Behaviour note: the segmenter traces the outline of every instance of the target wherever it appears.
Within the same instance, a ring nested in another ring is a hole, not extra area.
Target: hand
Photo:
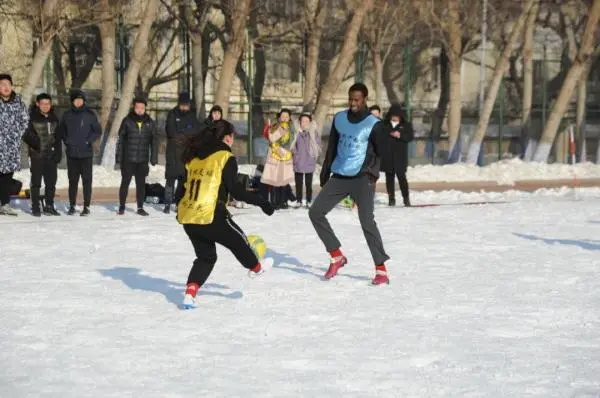
[[[261,208],[261,209],[266,215],[271,216],[273,215],[275,211],[271,204],[269,202],[265,202],[260,206]]]
[[[391,135],[395,138],[400,138],[401,135],[400,132],[396,131],[392,132]]]

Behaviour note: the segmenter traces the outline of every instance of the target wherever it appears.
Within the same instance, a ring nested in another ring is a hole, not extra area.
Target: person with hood
[[[297,132],[291,145],[293,157],[293,162],[295,175],[296,191],[296,197],[297,203],[294,207],[298,208],[302,206],[309,208],[312,201],[312,188],[313,174],[316,168],[317,160],[321,152],[321,138],[317,128],[316,122],[313,121],[311,115],[305,113],[300,115],[296,128]],[[303,200],[303,182],[306,186],[306,200]]]
[[[29,149],[31,180],[30,186],[32,210],[32,214],[36,217],[40,217],[42,213],[46,215],[56,216],[60,216],[54,206],[57,177],[57,169],[62,157],[62,147],[60,139],[57,136],[57,129],[59,122],[52,105],[52,99],[50,95],[46,93],[42,93],[37,96],[35,106],[31,112],[28,130],[31,134],[35,134],[38,138],[40,142],[40,149],[36,150],[30,147]],[[41,206],[40,193],[41,188],[42,178],[45,186],[44,192],[45,202],[42,210]]]
[[[387,131],[387,143],[386,148],[381,159],[381,171],[386,173],[386,186],[389,199],[389,206],[396,206],[395,193],[395,178],[398,179],[403,199],[403,203],[407,207],[411,206],[410,202],[408,181],[406,175],[408,164],[408,145],[414,138],[414,133],[412,124],[408,119],[406,113],[400,104],[393,104],[390,108],[385,119],[385,124]]]
[[[0,74],[0,215],[4,215],[17,216],[17,212],[9,206],[10,199],[13,183],[13,176],[16,171],[20,170],[21,159],[20,152],[21,141],[27,129],[29,118],[27,107],[19,95],[13,91],[12,78],[9,74]]]
[[[201,125],[195,114],[191,108],[191,101],[189,92],[183,92],[179,94],[177,106],[168,112],[166,123],[166,133],[167,139],[165,176],[166,182],[165,186],[164,213],[169,215],[175,190],[175,180],[179,187],[183,182],[185,172],[185,168],[182,159],[183,149],[181,143],[187,136],[197,134],[201,129]]]
[[[364,84],[356,83],[348,90],[349,102],[349,109],[337,113],[334,118],[330,133],[328,146],[320,177],[322,189],[309,211],[309,217],[319,237],[330,255],[330,265],[324,279],[332,279],[347,262],[341,250],[341,245],[327,219],[327,215],[345,196],[350,196],[357,205],[360,223],[375,265],[376,276],[372,281],[373,285],[390,284],[385,264],[389,257],[385,251],[380,233],[374,218],[374,190],[379,174],[379,158],[385,147],[386,130],[383,122],[371,114],[366,105],[368,90]]]
[[[267,259],[261,263],[250,246],[244,232],[233,220],[226,207],[229,193],[237,200],[260,207],[265,214],[271,216],[275,211],[267,200],[258,194],[246,190],[245,186],[239,182],[237,161],[231,151],[234,139],[234,126],[225,120],[218,120],[194,136],[186,137],[183,155],[185,166],[184,184],[178,186],[176,195],[177,203],[177,220],[183,227],[193,246],[196,257],[188,277],[183,304],[185,310],[196,307],[197,292],[209,277],[217,260],[217,243],[229,249],[247,271],[250,277],[256,277],[272,264],[273,259]]]
[[[148,162],[154,167],[158,162],[158,140],[155,121],[146,113],[147,101],[142,98],[135,98],[133,102],[133,109],[123,120],[120,127],[116,155],[116,163],[120,165],[122,178],[119,193],[119,204],[118,214],[122,216],[125,212],[125,206],[128,192],[132,177],[135,177],[137,208],[137,214],[141,216],[149,216],[143,207],[145,199],[145,183],[149,170]]]
[[[102,134],[101,128],[96,115],[86,105],[85,93],[77,88],[70,92],[71,108],[63,114],[62,119],[57,129],[59,136],[66,146],[67,165],[69,184],[68,190],[70,206],[67,215],[74,215],[76,211],[76,203],[79,181],[82,180],[84,205],[80,216],[89,216],[92,192],[94,143]]]
[[[220,120],[222,119],[223,111],[222,112],[222,107],[219,105],[215,105],[210,109],[209,116],[205,119],[204,123],[205,127],[212,125],[215,121]]]

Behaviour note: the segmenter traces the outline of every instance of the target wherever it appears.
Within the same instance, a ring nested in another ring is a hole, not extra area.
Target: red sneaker
[[[334,277],[343,266],[347,264],[347,258],[342,255],[343,256],[334,257],[330,259],[330,265],[328,270],[324,276],[324,278],[328,280]]]
[[[374,285],[389,284],[389,279],[386,271],[382,271],[378,270],[377,269],[375,278],[372,280],[372,284]]]

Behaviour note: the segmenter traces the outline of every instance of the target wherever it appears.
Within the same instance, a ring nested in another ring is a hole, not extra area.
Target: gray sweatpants
[[[329,212],[345,197],[349,195],[357,204],[360,223],[375,265],[384,264],[389,258],[384,249],[381,236],[374,218],[374,187],[367,175],[352,179],[344,179],[332,177],[319,193],[309,211],[309,217],[319,237],[324,244],[327,251],[331,252],[342,247],[326,217]]]

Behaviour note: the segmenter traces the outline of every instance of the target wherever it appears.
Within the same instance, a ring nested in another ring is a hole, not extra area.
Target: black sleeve
[[[232,156],[227,162],[223,170],[223,183],[227,191],[232,195],[234,199],[248,203],[257,206],[262,206],[266,201],[258,194],[247,190],[245,186],[239,182],[237,178],[238,172],[238,167],[236,159]]]
[[[124,162],[124,151],[125,145],[126,145],[124,141],[127,139],[126,135],[126,131],[125,120],[124,118],[119,129],[116,148],[116,157],[115,161],[119,164],[123,164]]]
[[[175,137],[177,133],[177,126],[176,119],[175,115],[173,111],[170,111],[167,116],[166,124],[165,126],[166,134],[167,138],[175,138]]]
[[[381,122],[376,123],[371,132],[369,139],[375,153],[376,157],[381,157],[383,153],[383,150],[385,146],[388,132],[384,122],[380,121]]]
[[[184,178],[182,183],[178,183],[175,192],[174,196],[176,205],[178,205],[181,200],[185,195],[185,183],[187,180],[187,170],[186,168]]]
[[[335,156],[337,152],[337,147],[339,139],[339,133],[336,128],[334,122],[332,122],[332,126],[329,135],[329,140],[320,176],[320,180],[321,186],[324,186],[330,178],[331,170],[331,166],[334,160]]]
[[[152,130],[151,149],[151,155],[150,160],[152,164],[158,164],[158,148],[159,144],[157,131],[156,124],[157,123],[153,122]]]
[[[404,142],[410,142],[414,140],[414,130],[411,122],[404,122],[403,126],[403,130],[401,136],[400,135],[400,140]]]
[[[63,115],[57,127],[56,134],[56,140],[58,141],[62,141],[66,143],[67,136],[65,115]]]
[[[39,137],[34,129],[32,124],[31,121],[30,121],[24,135],[22,136],[22,140],[35,151],[38,152],[41,150],[41,143]]]
[[[90,144],[95,142],[97,140],[102,136],[102,130],[96,114],[91,111],[90,110],[91,120],[91,128],[89,140],[90,140]]]

